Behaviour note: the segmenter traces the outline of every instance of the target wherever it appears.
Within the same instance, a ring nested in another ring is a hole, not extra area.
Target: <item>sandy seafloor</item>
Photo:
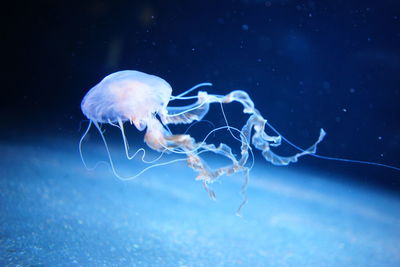
[[[93,171],[87,171],[80,162],[76,141],[48,140],[50,141],[1,144],[0,171],[0,266],[232,266],[400,266],[400,197],[381,190],[358,186],[354,184],[334,182],[324,177],[324,173],[298,171],[294,168],[270,168],[270,164],[257,162],[252,172],[248,191],[249,201],[243,210],[241,218],[234,215],[240,201],[241,175],[225,177],[213,186],[218,198],[216,202],[210,200],[199,182],[195,181],[195,173],[185,166],[184,162],[153,169],[134,181],[124,182],[117,180],[103,164]],[[85,157],[93,163],[103,157],[103,146],[85,147]],[[117,166],[123,171],[135,170],[135,161]]]

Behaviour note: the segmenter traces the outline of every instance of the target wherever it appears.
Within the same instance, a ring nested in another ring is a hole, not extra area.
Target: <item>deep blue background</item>
[[[134,69],[157,75],[167,80],[177,94],[197,83],[206,81],[214,83],[213,92],[222,94],[237,89],[246,90],[252,97],[257,107],[266,118],[289,139],[304,147],[315,141],[321,126],[329,133],[320,147],[320,154],[378,162],[400,166],[400,104],[399,74],[400,68],[400,7],[398,1],[269,1],[245,0],[240,1],[128,1],[36,2],[16,4],[5,13],[5,59],[3,63],[5,80],[2,90],[1,105],[3,140],[44,136],[53,136],[77,139],[82,132],[78,126],[84,118],[80,111],[80,101],[87,91],[109,73],[124,69]],[[301,166],[321,169],[327,172],[350,173],[361,183],[384,186],[399,191],[399,173],[381,168],[340,163],[308,158],[300,161]],[[234,122],[240,111],[239,105],[229,110]],[[216,113],[207,119],[218,121],[222,117]]]

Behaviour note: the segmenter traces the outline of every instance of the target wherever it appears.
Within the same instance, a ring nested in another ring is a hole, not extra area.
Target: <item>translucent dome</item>
[[[138,130],[143,130],[146,126],[149,119],[154,114],[166,109],[168,103],[171,96],[172,90],[171,86],[164,80],[156,76],[137,71],[127,70],[114,73],[107,76],[98,84],[91,89],[85,96],[81,104],[81,108],[84,114],[88,119],[102,123],[116,122],[119,120],[132,122]]]

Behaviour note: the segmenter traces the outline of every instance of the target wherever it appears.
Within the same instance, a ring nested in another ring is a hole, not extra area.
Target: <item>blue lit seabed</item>
[[[217,201],[210,200],[199,182],[194,181],[195,173],[183,163],[179,163],[151,170],[134,181],[124,182],[117,180],[103,164],[94,171],[85,170],[80,160],[75,142],[54,140],[37,144],[1,145],[2,156],[0,160],[0,203],[1,207],[0,228],[0,266],[279,266],[400,266],[400,199],[383,191],[362,188],[353,184],[341,184],[325,178],[323,173],[299,173],[295,168],[276,168],[267,163],[257,162],[256,167],[252,172],[248,190],[249,202],[243,209],[243,219],[234,215],[241,200],[239,193],[242,180],[240,175],[222,177],[221,182],[212,185],[218,197]],[[99,144],[85,149],[85,158],[99,159],[104,148]],[[122,169],[135,168],[135,162],[118,165]]]

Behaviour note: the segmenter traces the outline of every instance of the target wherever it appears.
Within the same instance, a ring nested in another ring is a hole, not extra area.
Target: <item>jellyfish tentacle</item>
[[[325,156],[314,153],[315,154],[310,154],[311,156],[322,159],[336,161],[352,163],[362,164],[387,168],[398,171],[400,171],[400,168],[398,167],[380,163],[366,161],[349,159],[344,158],[340,158]],[[292,142],[279,133],[272,125],[267,122],[266,125],[277,134],[281,136],[284,141],[293,147],[300,151],[304,151],[305,150],[296,145]],[[322,128],[321,131],[325,131]]]
[[[105,146],[109,162],[109,165],[114,175],[119,179],[125,181],[134,179],[138,177],[142,174],[150,169],[160,166],[168,165],[174,163],[187,160],[185,159],[179,158],[181,159],[176,159],[165,162],[157,163],[149,166],[143,169],[138,173],[132,176],[129,176],[125,177],[119,174],[118,173],[115,167],[114,162],[112,158],[111,153],[109,149],[108,144],[105,138],[100,126],[98,122],[94,121],[93,122],[94,126],[95,125],[99,132],[104,145]]]
[[[185,130],[184,134],[187,134],[193,126],[202,122],[204,122],[211,126],[211,128],[215,128],[214,122],[213,124],[211,121],[202,119],[202,120],[197,121],[189,125],[187,129]]]
[[[197,98],[197,102],[189,105],[177,107],[167,107],[166,113],[159,113],[162,122],[166,125],[171,123],[176,124],[188,124],[194,121],[200,121],[207,113],[209,109],[209,104],[207,100],[204,96],[208,95],[203,92],[199,92]]]
[[[214,95],[210,95],[203,91],[198,92],[198,101],[194,104],[183,108],[180,112],[175,120],[170,120],[170,117],[174,117],[174,114],[166,114],[164,123],[182,123],[183,120],[181,116],[187,116],[194,119],[198,119],[191,114],[201,113],[203,117],[205,114],[201,107],[208,106],[212,103],[230,103],[235,101],[241,103],[243,106],[243,112],[250,115],[249,119],[243,127],[242,131],[246,137],[246,143],[241,135],[242,147],[242,157],[241,162],[244,166],[247,160],[248,154],[246,154],[248,144],[250,144],[250,138],[252,130],[254,130],[253,136],[251,138],[251,143],[262,152],[263,157],[268,161],[275,165],[287,165],[293,162],[297,162],[299,157],[309,154],[315,154],[317,145],[322,141],[326,133],[321,129],[318,140],[311,146],[305,150],[292,156],[280,156],[271,151],[270,147],[279,146],[281,143],[282,138],[280,135],[276,136],[270,136],[265,131],[265,127],[266,121],[255,107],[254,103],[246,92],[239,90],[235,90],[224,96]],[[226,117],[224,113],[223,114],[226,120]]]
[[[100,161],[96,162],[94,166],[93,167],[89,167],[84,159],[82,151],[82,144],[84,140],[88,134],[90,130],[93,123],[92,119],[91,121],[90,119],[89,122],[88,126],[86,130],[82,136],[79,142],[79,143],[78,147],[81,159],[84,166],[87,170],[91,171],[96,169],[98,165],[103,164],[107,164],[107,162],[105,161]]]
[[[247,196],[246,192],[249,176],[249,168],[245,166],[249,155],[248,149],[251,153],[251,148],[248,142],[248,137],[243,135],[241,131],[233,127],[229,126],[220,127],[220,129],[226,128],[235,130],[240,132],[242,145],[242,158],[238,161],[232,152],[231,148],[227,145],[222,143],[217,147],[213,144],[207,144],[205,141],[209,135],[214,131],[219,130],[218,128],[211,131],[202,142],[197,143],[190,135],[184,134],[171,135],[164,131],[161,124],[157,119],[148,124],[149,127],[145,136],[145,140],[148,145],[154,149],[158,150],[162,148],[175,153],[174,149],[178,148],[182,150],[182,152],[177,152],[186,154],[188,166],[198,173],[196,180],[201,180],[204,188],[211,199],[216,200],[216,193],[211,189],[209,185],[216,181],[221,175],[230,175],[240,171],[244,172],[244,179],[241,188],[241,192],[243,199],[237,211],[237,215],[240,215],[241,209],[247,202]],[[212,170],[205,161],[199,155],[204,152],[212,152],[223,156],[231,160],[231,165],[220,167]]]
[[[220,176],[225,175],[231,175],[238,172],[244,172],[244,178],[243,183],[241,187],[241,192],[243,199],[238,208],[236,214],[240,216],[241,209],[247,202],[247,195],[246,190],[248,182],[249,176],[249,167],[244,166],[247,161],[248,155],[248,151],[242,154],[242,157],[240,161],[238,161],[232,152],[231,148],[227,145],[222,143],[217,147],[213,144],[207,144],[205,143],[200,146],[205,151],[209,151],[223,156],[231,160],[231,164],[227,166],[224,166],[211,170],[205,162],[205,161],[200,158],[198,154],[188,154],[188,166],[197,171],[199,173],[195,180],[202,180],[203,185],[210,197],[210,198],[215,199],[216,197],[215,193],[209,188],[208,184],[210,184],[217,180]]]
[[[266,120],[265,120],[258,116],[252,115],[248,122],[255,131],[252,137],[252,143],[256,148],[260,150],[262,154],[265,159],[273,164],[278,166],[287,165],[291,163],[297,162],[299,157],[309,154],[315,154],[317,146],[323,139],[326,133],[321,129],[319,137],[317,141],[311,146],[307,149],[303,151],[292,156],[288,156],[286,157],[275,154],[269,147],[274,144],[279,143],[281,138],[277,138],[277,139],[267,135],[264,131]]]
[[[128,160],[131,160],[136,157],[136,156],[139,152],[143,152],[142,158],[142,162],[148,163],[144,158],[146,153],[145,149],[141,148],[137,149],[131,156],[129,153],[130,147],[125,134],[124,125],[123,121],[119,118],[116,120],[118,121],[118,125],[116,125],[120,130],[122,136],[125,152],[126,156]],[[158,159],[157,157],[156,161]]]
[[[199,173],[197,180],[203,180],[203,185],[208,194],[209,194],[210,198],[215,199],[215,194],[208,186],[208,184],[211,180],[211,171],[207,164],[200,158],[196,144],[193,138],[188,135],[176,134],[178,135],[170,135],[168,132],[164,131],[159,121],[154,119],[147,125],[149,126],[145,135],[145,141],[147,145],[156,150],[159,151],[164,148],[168,149],[168,151],[172,151],[176,148],[182,149],[186,155],[186,159],[189,167],[195,170]]]
[[[145,159],[146,155],[146,150],[143,148],[138,148],[131,156],[129,152],[130,148],[129,144],[127,140],[124,128],[124,122],[119,118],[117,118],[118,125],[112,122],[109,122],[109,124],[115,127],[119,128],[122,136],[124,146],[125,154],[128,160],[132,160],[133,159],[141,152],[142,152],[141,161],[144,163],[151,164],[160,160],[165,152],[166,151],[161,152],[161,154],[155,158],[151,160],[147,160]]]
[[[287,165],[298,160],[299,157],[309,154],[315,154],[317,146],[324,138],[325,132],[321,129],[320,135],[317,141],[307,149],[291,156],[279,156],[272,151],[270,147],[279,146],[283,138],[279,135],[275,136],[268,135],[265,131],[265,127],[266,121],[255,107],[254,103],[246,92],[240,90],[236,90],[224,96],[208,94],[202,91],[198,92],[197,102],[188,106],[167,108],[167,112],[161,114],[160,118],[165,125],[170,124],[189,123],[196,120],[201,120],[206,114],[211,103],[219,103],[228,129],[233,137],[241,142],[241,155],[240,159],[236,159],[229,146],[220,143],[219,148],[212,144],[208,144],[204,141],[200,143],[195,143],[194,139],[187,135],[165,135],[163,141],[156,144],[168,150],[178,148],[182,149],[182,153],[187,154],[189,168],[190,167],[198,172],[197,180],[202,180],[205,188],[211,198],[215,197],[214,192],[207,186],[223,174],[229,175],[242,170],[245,174],[245,180],[241,191],[244,199],[238,210],[238,214],[241,208],[247,201],[246,190],[250,168],[245,166],[249,158],[250,142],[261,152],[265,159],[275,165]],[[231,130],[236,128],[229,126],[222,104],[227,104],[235,101],[241,103],[243,107],[243,112],[250,115],[247,121],[240,131],[240,140],[233,134]],[[201,149],[215,153],[226,157],[233,161],[231,165],[211,170],[203,160],[194,152]]]
[[[197,142],[195,147],[191,150],[187,151],[183,151],[180,147],[175,144],[173,149],[169,148],[171,147],[167,147],[161,142],[160,141],[159,146],[162,146],[165,150],[166,151],[179,154],[185,154],[189,152],[195,152],[203,147],[203,144],[205,144],[210,135],[217,131],[225,129],[233,130],[242,134],[242,131],[234,127],[230,126],[220,126],[222,127],[215,128],[207,133],[207,134],[203,139],[201,142]],[[187,134],[181,134],[179,135],[175,135],[174,138],[176,138],[178,136],[190,136]],[[248,147],[251,151],[251,147],[249,146]],[[243,139],[245,141],[242,141],[247,143],[247,141]],[[176,149],[180,149],[181,150],[176,150]]]
[[[93,122],[95,126],[98,130],[102,139],[103,142],[106,149],[107,154],[109,161],[111,169],[114,175],[120,179],[122,179],[124,178],[119,175],[118,174],[115,169],[113,159],[112,159],[110,151],[106,140],[99,124],[97,121],[93,121]]]
[[[292,156],[280,156],[271,151],[270,146],[277,146],[281,144],[282,136],[269,136],[265,131],[265,127],[266,121],[257,109],[255,109],[254,104],[246,92],[238,90],[239,91],[234,91],[228,94],[223,101],[226,103],[229,103],[235,101],[240,102],[244,107],[244,111],[242,112],[252,114],[248,120],[242,130],[247,133],[245,135],[250,136],[251,129],[255,129],[251,140],[253,145],[262,152],[263,157],[268,161],[275,165],[287,165],[293,162],[297,162],[299,157],[309,154],[315,154],[317,146],[323,139],[326,134],[323,129],[320,130],[320,134],[318,140],[311,146],[307,149],[303,151]]]
[[[203,82],[205,83],[201,83],[196,85],[180,94],[176,96],[172,96],[170,97],[170,101],[177,99],[181,99],[184,96],[195,90],[200,87],[207,86],[213,86],[213,84],[208,82]]]
[[[83,164],[86,169],[89,169],[83,157],[82,149],[82,145],[83,141],[87,135],[90,130],[92,124],[92,120],[89,120],[89,122],[88,126],[86,130],[82,136],[79,142],[79,146],[78,146],[81,159],[81,160]]]
[[[121,133],[123,139],[124,147],[126,155],[126,156],[129,160],[135,157],[135,156],[138,151],[132,156],[129,155],[129,144],[126,137],[124,127],[122,120],[118,117],[118,122]]]

